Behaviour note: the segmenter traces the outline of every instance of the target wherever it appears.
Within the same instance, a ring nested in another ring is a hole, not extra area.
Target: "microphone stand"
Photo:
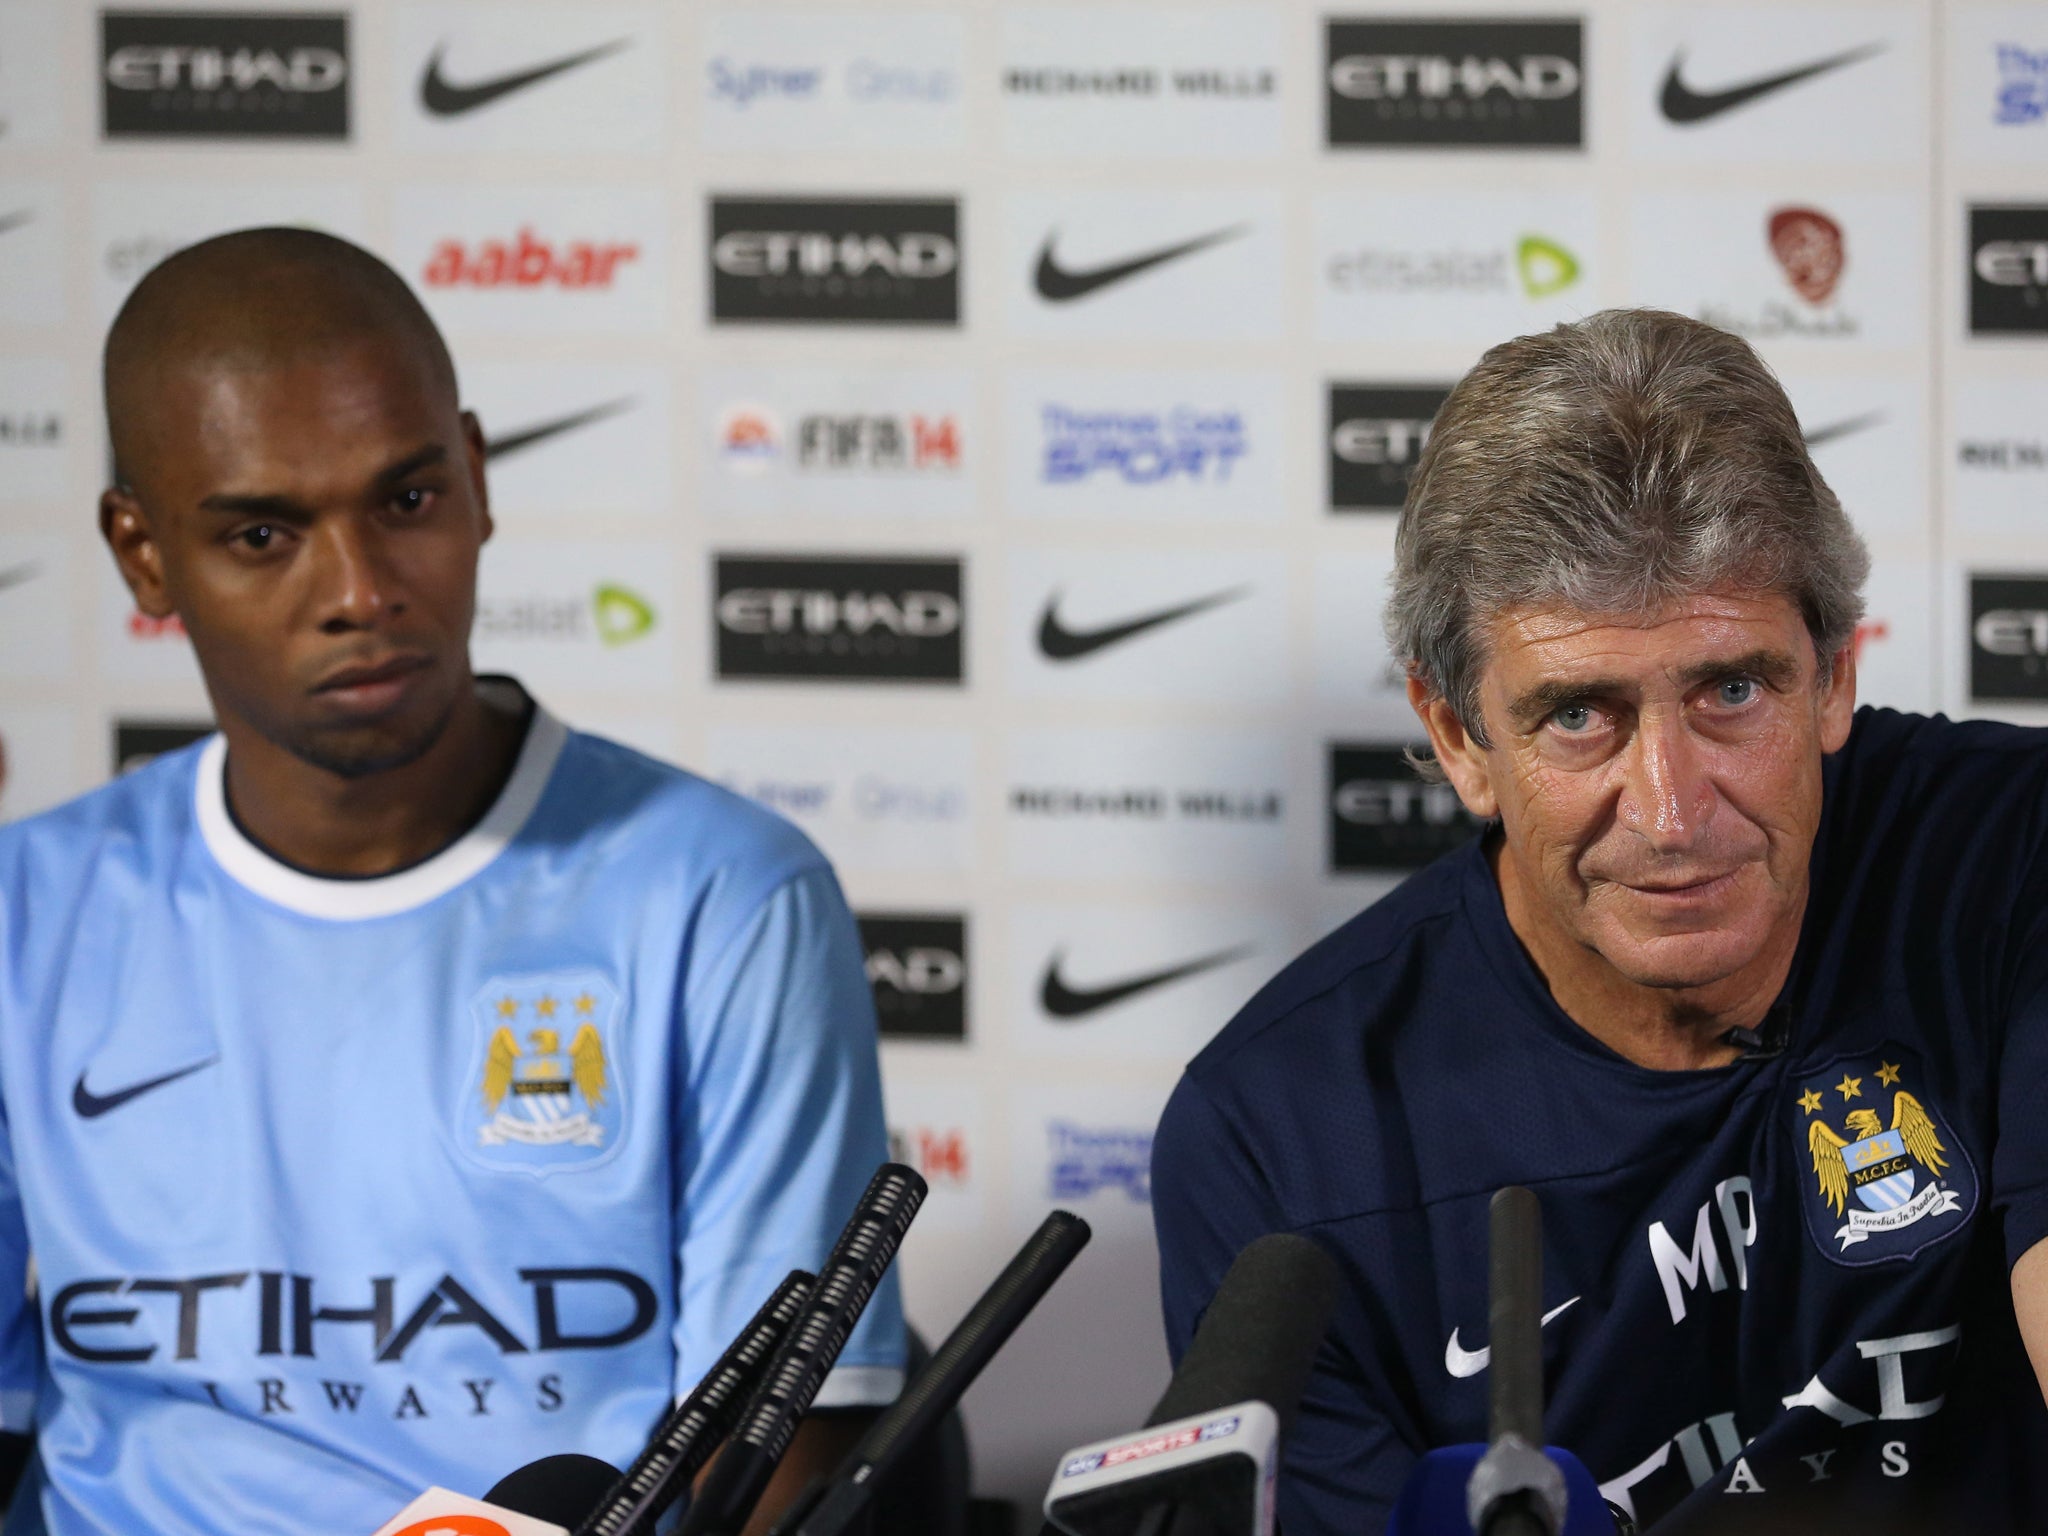
[[[1536,1195],[1525,1187],[1510,1186],[1497,1191],[1490,1204],[1489,1261],[1489,1339],[1491,1354],[1489,1447],[1474,1470],[1467,1488],[1467,1514],[1478,1536],[1559,1536],[1566,1512],[1566,1489],[1562,1472],[1545,1453],[1541,1328],[1542,1284],[1541,1209]]]

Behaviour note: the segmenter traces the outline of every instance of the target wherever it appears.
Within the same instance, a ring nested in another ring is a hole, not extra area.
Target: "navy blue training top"
[[[1827,760],[1808,911],[1778,1010],[1786,1047],[1697,1072],[1642,1069],[1603,1046],[1559,1009],[1510,928],[1481,838],[1436,862],[1291,963],[1190,1065],[1168,1105],[1154,1145],[1153,1184],[1169,1345],[1177,1361],[1233,1255],[1268,1231],[1311,1234],[1339,1260],[1347,1289],[1284,1455],[1279,1517],[1285,1536],[1367,1536],[1380,1530],[1408,1469],[1424,1449],[1486,1437],[1487,1200],[1509,1182],[1532,1186],[1543,1201],[1548,1439],[1579,1454],[1611,1500],[1657,1531],[2048,1531],[2048,1416],[2012,1316],[2008,1267],[2048,1232],[2048,732],[1864,710],[1843,750]]]

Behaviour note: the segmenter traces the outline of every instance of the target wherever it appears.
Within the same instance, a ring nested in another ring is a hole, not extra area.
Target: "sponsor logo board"
[[[1922,559],[1880,558],[1874,559],[1864,588],[1865,614],[1854,633],[1858,703],[1924,714],[1939,707],[1934,624],[1936,581],[1934,567]]]
[[[1928,409],[1925,382],[1915,375],[1885,373],[1866,368],[1847,375],[1787,372],[1780,375],[1798,415],[1814,463],[1861,532],[1882,548],[1923,550],[1928,530],[1926,505]]]
[[[1018,1084],[1010,1090],[1008,1112],[1015,1213],[1020,1224],[1033,1224],[1049,1205],[1070,1209],[1085,1217],[1096,1231],[1098,1242],[1140,1238],[1149,1246],[1151,1229],[1151,1149],[1154,1129],[1167,1096],[1167,1085],[1075,1084]]]
[[[945,198],[714,196],[710,203],[708,260],[711,318],[716,323],[792,322],[951,326],[960,321],[961,246],[958,200]]]
[[[985,1219],[989,1173],[991,1110],[986,1089],[966,1074],[931,1077],[922,1070],[903,1070],[903,1057],[893,1055],[885,1064],[890,1157],[917,1170],[929,1187],[917,1219],[922,1229],[959,1232],[979,1228]]]
[[[496,363],[463,364],[461,375],[465,406],[477,412],[485,433],[492,514],[502,523],[536,515],[617,516],[649,521],[672,517],[674,482],[669,427],[672,416],[668,369],[640,364]]]
[[[65,72],[50,67],[50,61],[65,56],[62,28],[63,8],[49,0],[20,0],[0,8],[0,148],[46,147],[62,139]]]
[[[351,75],[348,14],[316,12],[109,10],[100,12],[101,127],[104,138],[347,139],[350,134]]]
[[[1326,552],[1318,556],[1313,574],[1314,686],[1324,717],[1345,722],[1347,728],[1368,730],[1395,740],[1407,740],[1422,728],[1407,699],[1405,668],[1395,659],[1384,636],[1382,618],[1392,573],[1391,557],[1368,553]]]
[[[626,692],[666,687],[674,680],[674,617],[678,611],[672,575],[673,551],[665,544],[500,538],[486,546],[481,562],[472,652],[478,670],[510,673],[532,687],[570,693],[586,690]]]
[[[1971,206],[1968,213],[1969,329],[1972,336],[2034,336],[2048,331],[2048,205]]]
[[[868,979],[874,995],[879,1030],[884,1039],[963,1040],[967,1037],[969,1000],[967,919],[964,914],[863,911],[858,916]]]
[[[1860,343],[1893,348],[1915,347],[1924,340],[1926,211],[1923,201],[1906,193],[1830,193],[1818,200],[1762,198],[1742,193],[1649,194],[1635,201],[1630,235],[1638,301],[1690,314],[1759,343]]]
[[[964,679],[965,613],[961,561],[956,558],[716,554],[713,598],[716,674],[720,680],[959,683]]]
[[[936,12],[796,10],[752,4],[713,10],[704,17],[700,122],[706,147],[726,153],[943,153],[960,149],[965,141],[965,19]]]
[[[644,186],[582,187],[407,185],[394,192],[394,262],[444,327],[452,331],[563,335],[587,332],[640,335],[662,323],[666,310],[667,214],[662,193]]]
[[[204,694],[195,656],[183,626],[175,615],[159,619],[140,614],[112,559],[95,560],[93,580],[98,590],[98,619],[100,663],[104,675],[119,682],[149,684],[152,697],[167,693],[166,708],[190,698],[196,711],[204,708]],[[5,593],[0,593],[0,606],[4,606]]]
[[[1958,162],[1982,161],[2038,163],[2048,131],[2048,28],[2035,8],[2011,4],[1957,4],[1943,16],[1943,52],[1948,61],[1946,137]]]
[[[1062,1059],[1111,1056],[1142,1057],[1177,1066],[1199,1050],[1307,937],[1307,924],[1291,921],[1291,913],[1263,904],[1255,910],[1227,907],[1060,904],[1023,904],[1013,909],[1010,929],[1008,1018],[1016,1047],[1028,1053]]]
[[[1399,510],[1436,413],[1451,389],[1449,384],[1336,384],[1328,386],[1328,477],[1330,509],[1336,512]]]
[[[809,725],[794,726],[713,726],[707,731],[703,772],[727,787],[759,801],[802,827],[842,869],[885,872],[958,873],[973,865],[972,785],[975,779],[972,735],[957,730]]]
[[[1283,199],[1277,191],[1213,192],[1136,189],[1019,190],[1008,203],[1004,283],[1011,332],[1024,337],[1119,340],[1273,340],[1281,335],[1287,275]]]
[[[111,732],[111,773],[116,776],[135,771],[164,754],[177,751],[212,734],[216,728],[212,720],[140,720],[121,718],[113,722]]]
[[[1576,19],[1467,20],[1450,18],[1387,20],[1345,18],[1325,22],[1325,140],[1333,147],[1580,147],[1584,141],[1584,24]]]
[[[1272,374],[1185,370],[1017,370],[1008,377],[1004,411],[1008,472],[1007,501],[1011,511],[1025,515],[1270,521],[1283,515],[1285,399],[1281,381]]]
[[[363,197],[360,187],[330,183],[232,183],[219,180],[181,181],[158,179],[96,182],[92,192],[94,248],[92,281],[95,311],[102,325],[110,322],[136,282],[151,268],[176,250],[221,233],[258,225],[293,225],[321,229],[362,244],[367,242]],[[6,261],[7,236],[0,236],[0,265]],[[0,282],[0,305],[4,305],[7,285]]]
[[[1331,874],[1380,873],[1413,870],[1462,845],[1486,824],[1464,809],[1451,785],[1426,783],[1406,762],[1401,743],[1333,742],[1328,754],[1328,867]]]
[[[403,6],[393,14],[395,69],[390,76],[397,142],[411,151],[644,154],[656,153],[666,142],[668,81],[665,10],[649,5],[501,4],[484,13],[471,6],[432,4]]]
[[[707,372],[700,392],[704,463],[711,469],[701,488],[712,511],[737,515],[959,516],[973,513],[974,379],[965,371],[727,368]]]
[[[48,535],[0,534],[0,655],[5,655],[7,676],[20,680],[60,680],[71,673],[71,558],[68,540]]]
[[[58,183],[0,178],[0,324],[31,326],[56,324],[64,318],[66,309],[65,199]]]
[[[61,358],[14,356],[0,358],[0,501],[54,501],[66,498],[70,437],[68,418],[70,372]]]
[[[1631,15],[1629,130],[1633,153],[1645,160],[1809,165],[1818,162],[1919,164],[1925,161],[1930,143],[1925,13],[1910,5],[1870,3],[1848,8],[1807,4],[1655,7]]]
[[[1285,31],[1264,7],[1191,5],[1176,8],[1169,26],[1149,6],[1014,6],[1002,14],[998,75],[1006,152],[1019,158],[1096,159],[1109,143],[1123,156],[1210,161],[1273,157],[1283,149],[1285,130],[1282,90]]]
[[[76,718],[69,708],[0,702],[0,823],[20,819],[54,806],[89,787],[87,781],[78,771],[76,761]],[[7,594],[0,590],[0,635],[5,635]]]
[[[1995,537],[2036,536],[2048,525],[2048,383],[2022,378],[1965,378],[1951,384],[1950,428],[1951,514],[1959,530]]]
[[[1062,880],[1242,882],[1283,878],[1287,871],[1288,768],[1285,743],[1269,732],[1174,729],[1159,730],[1048,728],[1013,730],[1008,736],[1003,805],[1009,868],[1019,876]]]
[[[1968,575],[1968,695],[1973,703],[2048,703],[2048,576],[2013,573],[1973,574]]]
[[[1597,309],[1596,287],[1590,265],[1597,248],[1593,200],[1582,194],[1505,193],[1479,198],[1430,193],[1389,193],[1374,196],[1324,195],[1315,206],[1318,329],[1326,339],[1488,344]]]
[[[1009,626],[1006,642],[1011,688],[1019,696],[1050,698],[1223,700],[1272,703],[1287,696],[1287,616],[1291,607],[1283,558],[1272,553],[1016,548],[1008,560]]]

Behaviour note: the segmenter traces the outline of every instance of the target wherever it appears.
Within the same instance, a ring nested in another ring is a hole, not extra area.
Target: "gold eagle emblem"
[[[594,1107],[604,1103],[608,1086],[608,1065],[602,1040],[596,1025],[586,1022],[579,1027],[569,1048],[570,1073],[587,1102]],[[516,1076],[518,1058],[524,1055],[510,1026],[500,1026],[494,1033],[486,1053],[481,1091],[487,1113],[496,1114]],[[535,1055],[544,1057],[559,1054],[561,1037],[554,1029],[536,1028],[527,1036]]]
[[[1821,1193],[1838,1217],[1843,1214],[1849,1189],[1849,1170],[1842,1150],[1855,1142],[1883,1134],[1886,1129],[1875,1109],[1861,1108],[1850,1111],[1844,1120],[1848,1135],[1839,1135],[1818,1117],[1809,1123],[1807,1139]],[[1908,1155],[1938,1175],[1947,1165],[1933,1118],[1912,1094],[1902,1089],[1895,1096],[1890,1129],[1899,1133]]]

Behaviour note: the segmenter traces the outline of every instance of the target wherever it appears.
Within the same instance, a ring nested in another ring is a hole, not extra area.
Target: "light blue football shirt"
[[[224,740],[210,739],[0,835],[0,1418],[39,1434],[43,1516],[54,1533],[369,1534],[428,1483],[476,1493],[542,1455],[578,1450],[623,1465],[791,1267],[816,1268],[886,1150],[872,1009],[857,932],[828,864],[800,832],[748,800],[535,712],[512,776],[480,825],[429,861],[385,878],[317,879],[274,860],[237,830],[224,802]],[[902,1311],[893,1278],[877,1294],[819,1402],[883,1404],[901,1387]]]

